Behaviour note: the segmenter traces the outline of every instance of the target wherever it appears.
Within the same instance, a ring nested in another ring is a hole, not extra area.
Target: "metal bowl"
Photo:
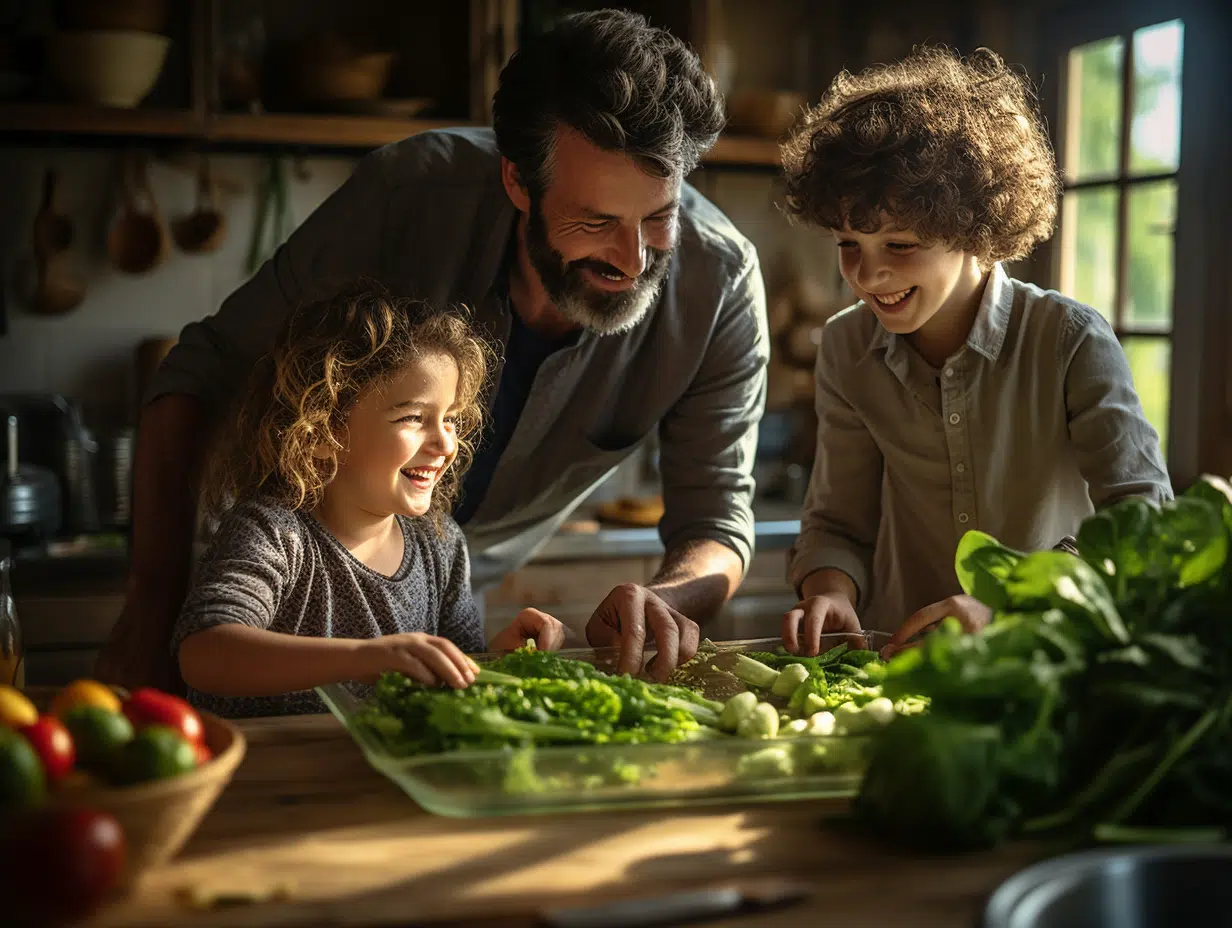
[[[1232,846],[1225,844],[1199,847],[1146,846],[1085,852],[1058,857],[1035,865],[1009,878],[995,891],[984,910],[982,928],[1172,928],[1189,925],[1232,925]]]

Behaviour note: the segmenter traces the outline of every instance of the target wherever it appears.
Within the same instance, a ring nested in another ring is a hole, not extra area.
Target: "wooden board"
[[[965,857],[910,858],[838,830],[831,819],[839,807],[823,801],[760,804],[741,807],[464,820],[430,816],[370,768],[332,716],[241,722],[249,741],[248,754],[237,775],[176,862],[152,873],[135,894],[112,905],[91,923],[96,926],[164,926],[405,925],[413,923],[519,925],[546,906],[659,893],[717,883],[778,876],[806,879],[817,891],[810,903],[736,923],[865,926],[971,926],[985,893],[1040,852],[1024,847]],[[176,895],[189,886],[205,892],[266,891],[284,883],[292,887],[291,899],[193,914]]]

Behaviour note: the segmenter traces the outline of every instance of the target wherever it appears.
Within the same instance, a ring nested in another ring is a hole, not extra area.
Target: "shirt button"
[[[956,465],[956,471],[961,474],[966,472],[966,467],[964,463],[961,462]]]
[[[944,371],[946,378],[952,378],[955,373],[954,367],[949,367]]]
[[[959,424],[961,420],[961,416],[957,413],[952,413],[949,417],[949,422],[954,425]]]
[[[962,524],[966,524],[969,520],[969,515],[964,512],[958,514],[958,521]]]

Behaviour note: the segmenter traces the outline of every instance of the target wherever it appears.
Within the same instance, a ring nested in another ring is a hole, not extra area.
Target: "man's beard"
[[[603,273],[621,275],[622,271],[604,262],[589,257],[569,262],[550,245],[540,203],[532,203],[527,222],[526,239],[529,258],[547,293],[563,316],[600,335],[618,334],[630,330],[639,323],[658,299],[669,270],[674,249],[664,250],[646,247],[648,253],[645,268],[628,290],[617,292],[601,290],[587,283],[583,273],[585,269]]]

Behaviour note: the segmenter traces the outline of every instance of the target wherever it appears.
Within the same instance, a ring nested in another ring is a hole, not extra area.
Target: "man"
[[[621,669],[638,670],[649,638],[660,652],[653,669],[661,677],[697,650],[699,621],[714,614],[738,586],[753,549],[752,466],[769,354],[762,280],[755,250],[716,208],[683,182],[723,126],[722,100],[694,54],[678,40],[633,14],[608,10],[568,16],[510,58],[494,100],[494,128],[428,132],[378,150],[360,161],[353,175],[214,316],[187,326],[153,382],[137,440],[132,558],[125,609],[99,662],[98,677],[129,685],[177,685],[166,646],[188,582],[198,477],[209,433],[292,307],[361,276],[374,278],[396,293],[442,304],[465,303],[503,353],[487,429],[455,515],[468,537],[477,589],[528,560],[587,495],[657,427],[665,508],[660,532],[667,554],[649,585],[621,584],[601,601],[585,630],[592,646],[621,645]]]

